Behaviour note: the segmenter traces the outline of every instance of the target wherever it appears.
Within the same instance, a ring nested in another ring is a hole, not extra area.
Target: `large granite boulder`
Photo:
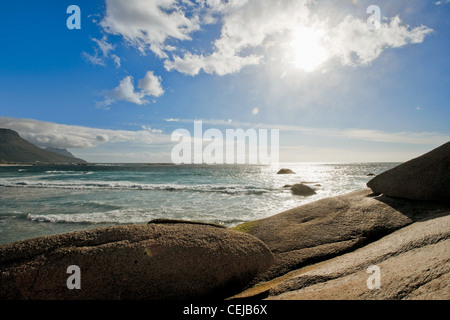
[[[256,275],[264,271],[271,265],[273,257],[268,247],[255,237],[230,230],[209,225],[182,223],[151,223],[147,225],[120,226],[31,239],[0,246],[0,299],[121,299],[172,300],[224,298],[246,286]],[[67,281],[76,283],[76,273],[69,266],[79,267],[81,289],[68,289]]]
[[[450,201],[450,141],[442,146],[424,155],[396,167],[379,175],[367,183],[367,186],[372,189],[374,193],[381,193],[388,196],[416,200],[443,201]]]
[[[258,277],[257,281],[266,281],[280,276],[304,266],[331,258],[363,246],[412,223],[421,219],[435,216],[437,212],[446,208],[450,210],[450,206],[444,206],[439,203],[415,201],[396,199],[385,196],[374,196],[369,188],[340,196],[324,199],[298,207],[265,219],[245,223],[236,227],[235,230],[250,234],[262,240],[270,249],[274,255],[275,259],[274,263],[268,271]]]
[[[401,229],[381,239],[355,251],[297,271],[284,279],[267,284],[266,291],[268,299],[283,300],[397,300],[401,299],[438,300],[450,300],[450,214],[448,210],[444,216],[417,222]]]

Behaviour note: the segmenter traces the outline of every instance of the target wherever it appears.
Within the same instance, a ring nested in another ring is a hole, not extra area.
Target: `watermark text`
[[[173,142],[179,142],[172,150],[171,159],[174,164],[236,164],[267,165],[279,163],[279,129],[270,129],[270,142],[269,140],[269,129],[249,129],[245,131],[242,129],[226,129],[225,134],[221,131],[217,129],[209,129],[203,132],[203,125],[202,121],[195,121],[193,137],[187,129],[179,129],[174,131],[171,138]]]

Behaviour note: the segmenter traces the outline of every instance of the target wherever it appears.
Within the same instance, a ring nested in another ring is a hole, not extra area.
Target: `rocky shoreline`
[[[261,220],[245,223],[232,229],[196,222],[157,220],[145,225],[120,226],[31,239],[0,246],[0,299],[15,300],[192,300],[257,299],[280,300],[429,299],[450,299],[450,142],[431,152],[376,177],[368,183],[368,189],[317,201]],[[71,266],[78,266],[80,288],[70,288]],[[367,270],[375,265],[381,285],[374,289],[368,283],[373,274]]]
[[[449,255],[450,241],[450,217],[447,210],[444,216],[414,223],[357,250],[337,257],[298,271],[285,278],[282,282],[268,289],[267,296],[268,300],[354,300],[358,299],[371,300],[397,300],[402,299],[423,300],[427,299],[440,300],[448,300],[450,296],[450,259]],[[371,274],[370,266],[377,266],[380,271],[380,279],[379,288],[370,288],[367,284]]]

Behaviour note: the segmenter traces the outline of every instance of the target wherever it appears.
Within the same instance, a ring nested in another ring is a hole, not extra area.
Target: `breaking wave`
[[[279,192],[279,189],[239,185],[188,185],[166,184],[145,184],[130,182],[119,182],[115,181],[111,182],[107,181],[73,181],[69,182],[61,181],[44,182],[40,181],[0,181],[0,187],[6,187],[39,188],[43,189],[48,188],[58,189],[79,190],[131,190],[154,191],[192,192],[208,192],[228,194],[251,194],[256,195],[275,192]]]

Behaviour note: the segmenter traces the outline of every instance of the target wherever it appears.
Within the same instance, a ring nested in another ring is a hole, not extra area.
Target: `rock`
[[[308,196],[316,194],[316,192],[311,188],[303,184],[296,184],[291,187],[291,190],[294,195],[304,196]]]
[[[284,188],[292,188],[292,185],[287,184],[282,187]]]
[[[436,300],[450,300],[450,294],[450,228],[450,210],[445,216],[418,222],[397,231],[381,239],[355,251],[300,270],[276,283],[267,287],[268,300],[354,300],[358,299],[373,300],[425,299]],[[368,266],[378,265],[380,272],[380,289],[369,289],[367,282],[373,271],[368,273]]]
[[[388,196],[416,200],[443,201],[450,201],[450,141],[442,146],[422,156],[407,162],[379,175],[366,184],[374,193],[383,194]]]
[[[152,223],[147,225],[120,226],[31,239],[0,246],[0,299],[27,299],[38,300],[57,299],[74,300],[78,299],[89,300],[97,299],[166,300],[205,299],[224,298],[246,286],[256,275],[266,270],[272,263],[273,257],[268,247],[255,237],[227,229],[207,225],[174,223]],[[81,290],[68,290],[66,283],[69,276],[67,268],[73,264],[80,268]]]
[[[264,281],[269,280],[310,264],[328,259],[363,246],[414,222],[426,217],[432,217],[442,210],[450,210],[450,206],[444,206],[440,203],[434,203],[396,199],[385,196],[374,197],[370,189],[366,189],[345,195],[324,199],[298,207],[265,219],[249,222],[236,227],[235,230],[242,231],[255,236],[263,241],[267,245],[274,255],[275,259],[274,263],[268,271],[258,277],[257,281]]]
[[[375,174],[371,173],[369,173],[365,176],[372,177],[370,176],[375,176]]]
[[[283,169],[279,170],[277,174],[296,174],[295,172],[290,169]]]

